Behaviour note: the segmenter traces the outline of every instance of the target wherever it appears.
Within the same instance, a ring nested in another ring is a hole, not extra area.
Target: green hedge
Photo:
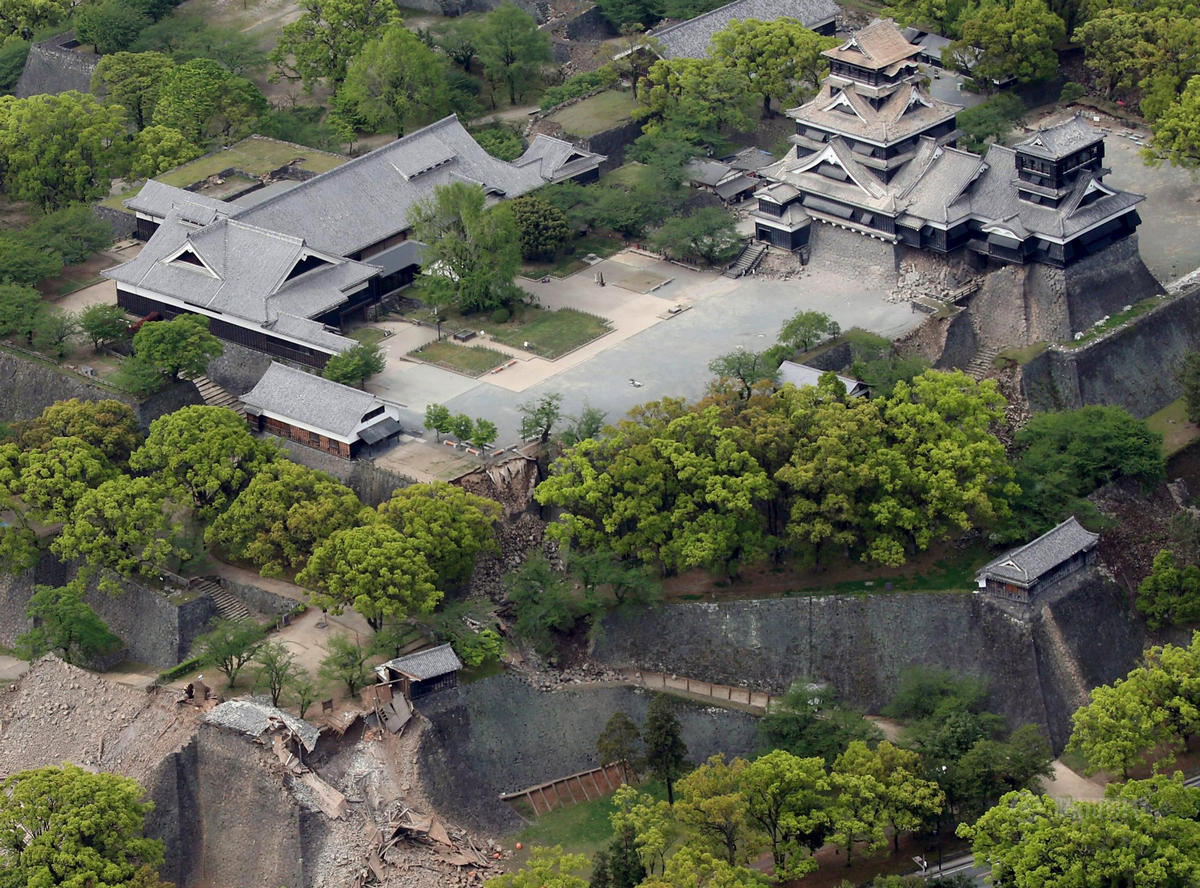
[[[562,103],[596,90],[613,86],[619,81],[619,75],[611,65],[605,65],[595,71],[582,73],[569,78],[560,85],[547,89],[540,102],[540,108],[544,111]]]
[[[155,684],[163,685],[182,677],[202,667],[205,663],[205,658],[202,656],[196,656],[182,662],[176,666],[159,674],[155,680]]]

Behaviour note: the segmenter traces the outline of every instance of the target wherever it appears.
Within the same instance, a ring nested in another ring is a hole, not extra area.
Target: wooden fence
[[[616,762],[600,767],[577,773],[515,792],[501,794],[500,799],[511,804],[527,803],[537,816],[556,808],[601,797],[614,791],[623,784],[629,782],[629,768],[627,762]]]
[[[689,695],[710,700],[716,704],[731,703],[747,707],[760,713],[765,713],[770,705],[775,702],[778,698],[766,692],[714,683],[686,677],[633,669],[627,669],[622,672],[631,683],[652,690]]]

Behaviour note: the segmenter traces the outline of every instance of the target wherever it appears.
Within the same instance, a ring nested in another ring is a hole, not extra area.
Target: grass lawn
[[[384,339],[387,332],[377,327],[369,326],[360,326],[346,333],[347,336],[364,345],[372,346],[376,345]]]
[[[1187,420],[1185,399],[1180,398],[1151,415],[1146,420],[1151,430],[1160,433],[1163,437],[1163,452],[1165,456],[1170,456],[1181,450],[1200,437],[1200,428]]]
[[[624,248],[625,244],[624,240],[616,236],[600,235],[589,235],[571,241],[569,251],[551,262],[525,262],[522,266],[522,273],[529,277],[536,279],[548,274],[558,277],[567,277],[588,267],[582,258],[592,253],[603,258],[607,258]]]
[[[533,819],[530,825],[505,844],[510,845],[519,840],[525,847],[515,855],[522,864],[528,857],[532,846],[550,847],[560,845],[569,852],[585,854],[590,857],[607,844],[613,834],[609,817],[614,809],[611,794],[597,799],[559,808]],[[659,799],[666,799],[665,786],[657,781],[649,780],[638,787],[639,791],[649,793]]]
[[[603,175],[604,182],[618,184],[631,189],[638,186],[651,184],[656,174],[654,170],[644,164],[635,161],[631,161]]]
[[[426,362],[473,377],[477,377],[495,368],[507,360],[508,356],[503,353],[480,346],[460,346],[444,340],[439,342],[432,342],[421,348],[410,353],[410,355]]]
[[[546,358],[556,358],[608,332],[612,328],[605,319],[573,309],[567,308],[551,311],[525,305],[511,321],[505,324],[479,323],[480,327],[498,341],[516,348],[523,348],[526,341],[530,343],[530,351]]]
[[[616,89],[603,92],[554,113],[548,118],[562,125],[566,133],[580,137],[588,137],[609,129],[626,120],[631,119],[632,112],[638,105],[631,92]]]
[[[1106,321],[1101,324],[1088,328],[1080,339],[1067,341],[1061,344],[1067,347],[1074,348],[1083,346],[1100,336],[1163,303],[1163,297],[1153,296],[1135,304],[1127,311],[1112,316]]]

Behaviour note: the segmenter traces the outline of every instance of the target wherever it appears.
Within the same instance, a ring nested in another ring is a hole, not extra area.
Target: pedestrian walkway
[[[703,700],[715,704],[750,710],[759,714],[765,714],[769,707],[778,698],[766,692],[726,685],[680,676],[629,668],[621,671],[628,682],[647,689]]]

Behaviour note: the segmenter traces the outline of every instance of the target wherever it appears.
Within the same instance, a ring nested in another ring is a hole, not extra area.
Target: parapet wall
[[[901,674],[909,667],[923,665],[989,679],[989,708],[1003,716],[1011,727],[1030,722],[1044,727],[1058,749],[1065,743],[1068,720],[1079,690],[1063,686],[1064,675],[1079,675],[1089,687],[1125,674],[1140,654],[1143,640],[1139,629],[1126,618],[1121,592],[1092,573],[1079,589],[1024,621],[985,596],[968,593],[901,593],[889,595],[813,597],[667,605],[632,618],[609,614],[593,657],[610,666],[630,666],[777,692],[799,679],[829,682],[847,704],[865,711],[879,711],[897,691]],[[1057,631],[1046,634],[1052,618],[1057,619]]]

